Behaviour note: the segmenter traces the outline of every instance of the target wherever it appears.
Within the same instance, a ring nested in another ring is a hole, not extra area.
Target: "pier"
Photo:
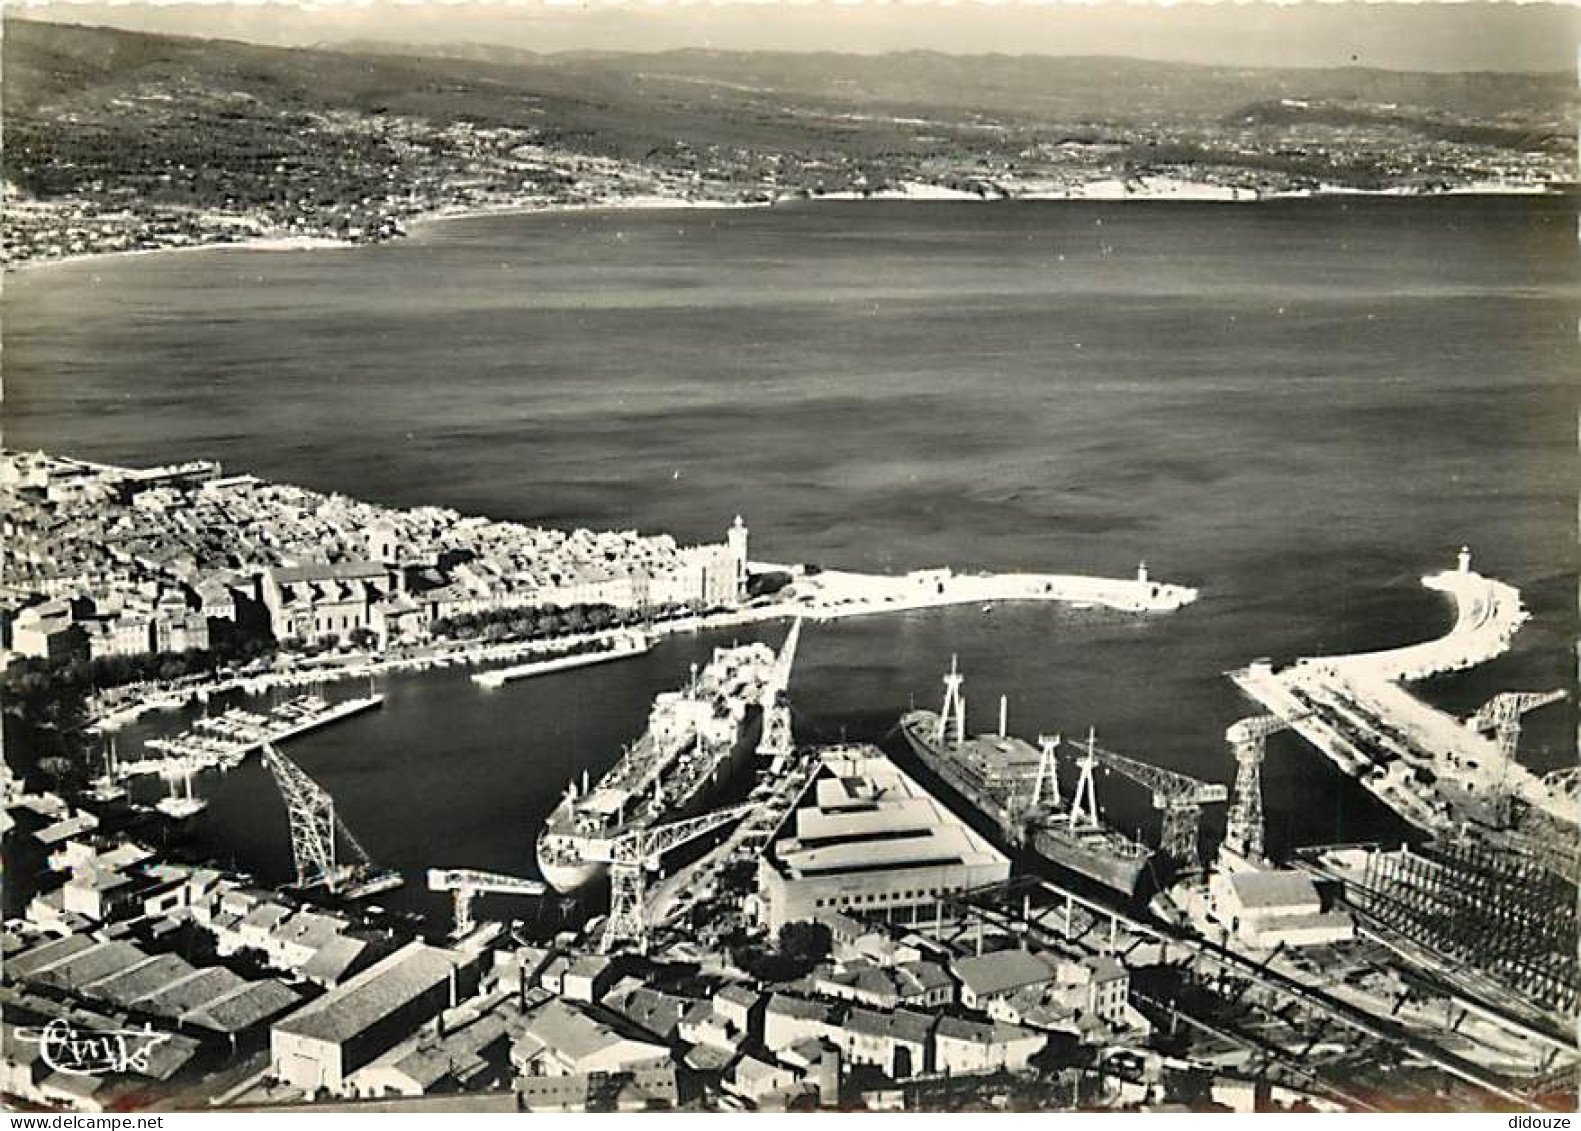
[[[289,701],[262,715],[238,709],[198,720],[190,729],[172,738],[147,740],[144,747],[162,756],[122,762],[116,768],[117,777],[125,778],[148,774],[168,774],[176,768],[187,774],[206,769],[232,769],[253,752],[371,710],[383,703],[383,695],[371,692],[367,695],[329,703],[315,696],[302,696]]]
[[[1455,626],[1439,639],[1394,649],[1336,657],[1304,658],[1280,670],[1264,659],[1229,675],[1239,687],[1410,822],[1432,833],[1451,833],[1468,821],[1484,827],[1500,828],[1505,801],[1514,796],[1548,817],[1573,827],[1581,823],[1581,802],[1519,764],[1510,750],[1480,731],[1475,719],[1463,721],[1412,696],[1400,683],[1473,666],[1503,653],[1528,617],[1517,588],[1471,571],[1468,552],[1462,551],[1458,569],[1422,578],[1423,585],[1450,595],[1456,606]]]
[[[473,681],[483,687],[496,688],[515,680],[643,655],[652,649],[654,643],[646,637],[638,635],[616,640],[612,647],[579,652],[550,659],[537,661],[476,673],[472,677]]]
[[[958,574],[948,569],[917,570],[898,576],[829,570],[794,577],[791,599],[808,618],[818,620],[961,605],[1006,602],[1058,602],[1083,607],[1104,607],[1126,612],[1172,612],[1192,603],[1199,596],[1197,589],[1153,580],[1143,563],[1133,578],[1106,578],[1067,574],[1009,573]],[[759,565],[758,570],[783,570],[787,567]]]

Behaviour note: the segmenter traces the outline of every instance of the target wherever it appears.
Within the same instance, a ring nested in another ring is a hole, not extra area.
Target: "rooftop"
[[[1244,908],[1270,910],[1281,908],[1319,904],[1321,900],[1311,879],[1299,872],[1289,871],[1260,870],[1229,873],[1228,880],[1236,897]]]
[[[421,995],[448,981],[462,960],[448,951],[413,942],[276,1024],[275,1029],[323,1041],[342,1042],[363,1031]]]
[[[1009,949],[958,959],[954,964],[954,972],[961,982],[979,996],[1001,994],[1026,986],[1049,982],[1054,975],[1050,965],[1037,955],[1021,949]]]

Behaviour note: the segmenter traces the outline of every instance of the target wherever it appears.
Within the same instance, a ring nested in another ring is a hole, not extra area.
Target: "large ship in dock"
[[[597,782],[573,781],[537,838],[537,860],[542,877],[559,892],[569,892],[601,879],[607,868],[608,842],[646,826],[682,818],[700,811],[717,787],[730,780],[761,726],[762,709],[786,688],[798,630],[794,626],[779,655],[762,643],[716,648],[710,662],[700,671],[694,666],[686,687],[657,695],[643,734]]]
[[[1055,753],[1060,743],[1058,737],[1040,740],[1040,749],[1006,733],[1002,703],[999,733],[970,736],[966,733],[963,679],[953,664],[945,679],[945,697],[941,712],[913,710],[902,717],[899,730],[918,759],[959,796],[993,822],[1007,843],[1129,896],[1135,892],[1151,857],[1150,849],[1101,822],[1095,796],[1093,736],[1077,759],[1079,779],[1068,804],[1061,798]]]

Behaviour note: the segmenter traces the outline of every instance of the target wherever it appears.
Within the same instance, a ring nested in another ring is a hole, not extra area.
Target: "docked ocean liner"
[[[764,643],[716,648],[711,661],[699,672],[694,664],[686,687],[656,696],[644,733],[598,781],[590,784],[585,772],[579,785],[574,779],[537,838],[537,860],[543,878],[558,891],[567,893],[599,879],[606,872],[610,841],[648,825],[680,819],[700,811],[716,787],[730,779],[761,725],[762,709],[785,689],[794,652],[795,628],[779,656]]]
[[[945,696],[941,713],[917,709],[901,717],[900,730],[917,757],[957,794],[992,821],[1011,846],[1030,849],[1047,860],[1127,895],[1134,893],[1151,854],[1146,847],[1102,823],[1097,807],[1094,778],[1094,735],[1078,757],[1079,779],[1068,804],[1061,800],[1055,756],[1059,738],[1040,738],[1040,749],[1006,734],[1003,702],[998,734],[966,735],[963,678],[953,664],[945,678]]]

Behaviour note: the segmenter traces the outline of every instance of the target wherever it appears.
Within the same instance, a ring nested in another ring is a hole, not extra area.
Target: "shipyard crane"
[[[635,830],[590,847],[587,859],[606,861],[610,866],[610,909],[600,941],[600,951],[607,954],[622,944],[630,944],[639,953],[645,952],[649,942],[646,909],[647,872],[657,872],[663,855],[689,842],[716,830],[756,810],[753,805],[736,805],[682,820]]]
[[[1565,698],[1567,693],[1562,689],[1544,692],[1504,692],[1494,696],[1466,721],[1466,726],[1475,732],[1490,733],[1506,760],[1513,760],[1516,756],[1521,728],[1520,717],[1526,713]]]
[[[1153,806],[1161,815],[1161,849],[1184,870],[1197,871],[1201,866],[1198,844],[1198,832],[1202,808],[1205,804],[1226,802],[1229,796],[1227,788],[1221,783],[1207,783],[1179,772],[1165,769],[1095,745],[1090,747],[1093,757],[1108,771],[1117,773],[1150,791]]]
[[[498,893],[537,897],[545,894],[546,888],[542,882],[508,875],[468,869],[430,869],[427,874],[428,889],[435,892],[450,892],[453,897],[453,936],[458,938],[470,932],[475,924],[472,912],[473,899],[479,894]]]
[[[371,857],[336,814],[333,797],[271,743],[263,746],[263,762],[275,780],[287,807],[296,873],[296,886],[303,888],[323,885],[333,892],[350,874],[374,868]],[[348,867],[339,863],[336,848],[336,832],[342,836],[356,863]]]
[[[761,698],[762,716],[761,736],[756,750],[757,756],[777,760],[780,765],[793,751],[792,723],[788,695],[788,687],[802,625],[802,619],[797,617],[780,650],[772,677],[766,684]]]
[[[1467,728],[1477,733],[1489,733],[1500,754],[1500,779],[1492,801],[1491,813],[1494,823],[1501,827],[1508,826],[1510,819],[1510,800],[1508,782],[1509,768],[1516,762],[1521,730],[1521,715],[1565,698],[1566,691],[1559,689],[1545,692],[1503,692],[1495,695],[1466,721]]]
[[[1287,727],[1290,722],[1276,715],[1268,714],[1244,718],[1231,725],[1225,732],[1226,741],[1230,744],[1237,763],[1234,802],[1230,809],[1222,848],[1249,862],[1261,859],[1264,851],[1264,826],[1261,772],[1267,737]]]

